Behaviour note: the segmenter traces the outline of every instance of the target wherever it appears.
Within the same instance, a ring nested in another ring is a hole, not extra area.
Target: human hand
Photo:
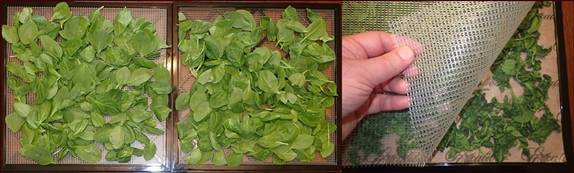
[[[365,115],[377,113],[383,111],[401,110],[407,108],[409,104],[407,95],[405,95],[409,84],[403,79],[396,76],[412,64],[415,54],[411,48],[405,46],[397,48],[393,42],[392,34],[384,32],[366,32],[343,37],[342,44],[342,126],[343,140],[347,137]],[[390,92],[403,95],[393,95],[379,94],[383,91]]]

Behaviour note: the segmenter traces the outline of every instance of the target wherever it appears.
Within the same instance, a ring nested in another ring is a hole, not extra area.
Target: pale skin
[[[408,97],[405,95],[409,84],[403,79],[396,76],[402,72],[413,63],[415,55],[414,51],[410,48],[405,46],[396,48],[391,34],[384,32],[366,32],[343,37],[342,44],[342,112],[343,117],[342,122],[342,131],[343,139],[346,139],[359,122],[367,115],[374,114],[384,111],[402,110],[408,108]],[[399,95],[393,95],[379,94],[383,91],[391,92]]]

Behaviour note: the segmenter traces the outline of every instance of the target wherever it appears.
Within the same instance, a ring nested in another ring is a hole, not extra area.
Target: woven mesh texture
[[[388,31],[389,29],[388,22],[398,17],[413,13],[424,7],[434,3],[430,1],[423,1],[419,2],[415,1],[344,1],[342,4],[343,23],[342,21],[342,35],[348,35],[368,31]]]
[[[423,156],[412,158],[417,160],[408,160],[414,166],[423,166],[434,151],[436,147],[478,84],[481,78],[489,68],[532,6],[534,2],[440,2],[423,8],[418,12],[395,19],[390,24],[390,32],[396,35],[394,39],[396,46],[407,46],[414,48],[417,55],[414,65],[410,67],[404,72],[406,81],[410,84],[407,94],[410,100],[409,114],[414,131],[414,138],[419,146],[418,155]],[[414,40],[424,46],[416,46]]]

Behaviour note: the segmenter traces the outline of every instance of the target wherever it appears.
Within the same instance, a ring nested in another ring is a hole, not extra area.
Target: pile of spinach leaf
[[[493,97],[488,103],[483,89],[479,89],[474,92],[474,97],[467,102],[460,115],[462,119],[457,127],[454,123],[437,148],[441,151],[450,146],[447,157],[452,159],[458,152],[478,150],[481,154],[485,155],[481,147],[492,149],[492,156],[498,162],[502,162],[509,149],[518,145],[525,157],[530,158],[530,151],[528,147],[528,139],[541,145],[553,131],[561,131],[561,127],[558,121],[554,116],[545,102],[548,98],[548,91],[551,86],[552,80],[549,75],[540,73],[541,67],[541,61],[536,58],[546,56],[552,48],[544,48],[537,44],[540,34],[539,29],[542,19],[538,9],[550,5],[550,1],[536,2],[526,16],[490,69],[493,73],[493,77],[501,92],[510,89],[511,97],[505,96],[502,102]],[[524,88],[524,94],[516,96],[510,82],[512,78]],[[541,118],[535,117],[537,113],[543,114]],[[525,52],[526,58],[520,58]]]
[[[237,166],[243,163],[244,156],[261,161],[268,161],[271,157],[274,164],[285,164],[296,159],[302,162],[311,162],[318,151],[323,158],[330,156],[335,149],[331,137],[337,127],[334,123],[326,121],[326,110],[334,105],[334,98],[337,94],[337,86],[321,71],[328,68],[336,58],[334,50],[326,43],[334,39],[327,34],[326,23],[321,14],[307,9],[307,19],[311,22],[307,27],[299,22],[299,17],[295,8],[289,6],[282,13],[282,18],[276,22],[267,16],[261,17],[258,26],[251,12],[241,9],[226,12],[211,22],[200,20],[187,20],[183,13],[179,13],[178,36],[180,41],[178,47],[182,54],[180,63],[189,68],[195,80],[189,92],[183,92],[178,95],[175,104],[176,111],[191,110],[184,120],[179,120],[177,127],[180,150],[185,153],[191,153],[183,159],[190,165],[197,165],[210,161],[215,165]],[[280,51],[262,45],[265,41],[272,42],[287,55],[283,56]]]
[[[132,17],[131,12],[125,8],[118,12],[113,22],[104,18],[100,11],[103,7],[96,10],[88,16],[73,16],[67,3],[61,2],[54,7],[50,21],[41,15],[33,14],[32,8],[26,7],[13,16],[13,25],[2,25],[2,36],[11,47],[14,54],[6,65],[6,69],[11,73],[7,76],[7,82],[13,97],[11,114],[5,117],[7,127],[13,132],[20,132],[20,148],[19,152],[23,157],[33,160],[41,165],[54,164],[68,154],[90,163],[99,162],[102,158],[102,151],[96,144],[102,144],[108,151],[104,158],[109,161],[130,162],[132,155],[142,156],[149,161],[156,153],[156,145],[149,139],[148,135],[162,135],[164,131],[155,127],[157,123],[165,120],[172,111],[167,105],[172,88],[170,82],[170,72],[161,64],[156,64],[153,60],[160,55],[159,49],[169,48],[162,39],[157,36],[156,29],[149,19]],[[131,146],[136,140],[143,144],[144,148],[136,148]]]

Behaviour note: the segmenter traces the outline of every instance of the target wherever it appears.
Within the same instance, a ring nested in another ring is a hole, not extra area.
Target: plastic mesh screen
[[[424,1],[420,2],[412,1],[344,1],[342,11],[344,23],[342,23],[343,31],[342,29],[343,35],[348,35],[368,31],[388,31],[390,26],[386,25],[389,21],[401,16],[415,12],[421,8],[433,3]]]
[[[360,125],[380,126],[385,127],[375,123],[396,124],[403,124],[396,129],[385,129],[385,131],[392,131],[403,135],[391,135],[383,136],[378,132],[370,132],[358,130],[350,140],[358,140],[367,135],[381,136],[381,145],[376,148],[363,147],[363,153],[376,153],[369,155],[362,155],[350,152],[344,158],[344,165],[368,165],[391,164],[413,166],[424,166],[435,150],[438,144],[480,81],[482,77],[489,68],[532,6],[534,2],[425,2],[417,12],[404,11],[404,16],[391,20],[388,26],[390,32],[397,35],[394,39],[396,46],[411,46],[418,54],[413,65],[404,71],[404,75],[410,86],[407,94],[410,99],[409,112],[395,113],[388,117],[379,117],[373,116],[371,122],[366,122]],[[364,143],[347,143],[348,147],[360,147],[352,144],[365,144]],[[419,43],[423,46],[414,46],[412,39]],[[379,14],[386,15],[381,10]],[[420,8],[415,5],[411,8]]]
[[[420,12],[395,20],[390,23],[391,32],[397,35],[393,38],[397,46],[411,46],[419,54],[413,65],[405,71],[406,80],[410,86],[407,94],[410,100],[409,111],[414,130],[415,139],[418,143],[423,160],[418,160],[416,165],[422,166],[433,152],[440,141],[480,81],[482,77],[489,68],[532,6],[534,2],[442,2],[422,9]],[[422,44],[425,48],[417,48],[406,36]]]
[[[148,18],[155,25],[158,36],[165,40],[167,37],[167,9],[153,8],[128,8],[134,18]],[[4,152],[6,164],[38,164],[35,162],[25,158],[17,152],[21,147],[19,143],[21,132],[15,133],[12,132],[5,126],[4,131],[5,148]],[[127,164],[145,164],[149,166],[156,166],[165,165],[168,158],[165,148],[167,140],[165,135],[148,135],[150,141],[154,142],[158,148],[155,155],[151,160],[147,161],[142,157],[133,157]],[[83,161],[68,154],[60,161],[55,164],[112,164],[117,165],[122,163],[108,161],[103,158],[99,161],[95,163],[88,163]],[[73,16],[87,16],[100,7],[70,7]],[[123,8],[105,6],[100,12],[106,19],[113,21],[118,11],[122,10]],[[4,86],[6,94],[5,102],[6,110],[6,115],[12,113],[13,96],[13,91],[5,84]],[[52,15],[53,7],[36,7],[31,7],[33,10],[33,14],[44,15],[48,20]],[[3,16],[7,19],[7,24],[12,24],[12,16],[17,13],[21,12],[23,7],[17,6],[9,6],[7,9],[7,16]],[[157,63],[166,62],[166,50],[161,50],[161,55],[153,60]],[[156,128],[166,131],[166,121],[157,123]],[[106,156],[107,152],[101,143],[95,143],[102,151],[102,156]],[[13,54],[12,49],[8,46],[5,52],[7,58]],[[132,144],[132,147],[139,148],[143,148],[143,145],[137,141]],[[33,103],[33,94],[27,96],[28,103]],[[9,58],[7,62],[18,62],[17,58]],[[106,115],[106,123],[111,118]],[[54,156],[58,154],[59,150],[57,148]]]
[[[215,6],[211,7],[181,6],[177,10],[185,15],[187,20],[200,20],[212,22],[219,16],[221,16],[228,11],[233,11],[237,9],[242,9],[252,12],[255,22],[259,26],[261,16],[269,16],[275,24],[282,17],[282,13],[286,7],[276,8],[260,8],[256,7],[250,8],[219,7]],[[188,67],[180,61],[177,62],[178,68],[177,83],[176,85],[178,93],[188,92],[191,88],[195,80]],[[301,162],[296,159],[285,164],[288,165],[333,165],[337,163],[336,160],[339,156],[334,153],[326,158],[322,158],[318,151],[315,157],[311,162]],[[327,33],[332,36],[335,34],[335,20],[335,9],[319,9],[309,8],[314,12],[321,13],[327,27]],[[272,156],[263,162],[251,157],[244,156],[242,165],[273,165]],[[329,67],[322,71],[333,81],[336,77],[336,72],[335,65],[337,60],[334,60]],[[308,21],[305,8],[297,8],[297,12],[299,17],[299,21],[305,26],[309,25],[311,21]],[[335,106],[326,110],[326,121],[336,123],[336,113]],[[178,147],[178,157],[176,158],[176,164],[180,164],[187,165],[184,159],[190,155],[190,153],[185,153]],[[263,47],[268,47],[273,50],[278,50],[285,57],[285,52],[276,47],[275,42],[264,41],[261,45]],[[183,121],[187,119],[191,109],[177,111],[178,121]],[[329,139],[336,144],[337,139],[334,132]],[[331,48],[335,48],[335,41],[327,42]],[[208,161],[200,165],[212,165],[212,161]],[[225,149],[224,152],[228,155],[233,150]],[[184,57],[180,50],[179,57]],[[339,149],[335,145],[335,150]],[[192,143],[196,144],[195,139]],[[341,39],[336,37],[334,39]]]

